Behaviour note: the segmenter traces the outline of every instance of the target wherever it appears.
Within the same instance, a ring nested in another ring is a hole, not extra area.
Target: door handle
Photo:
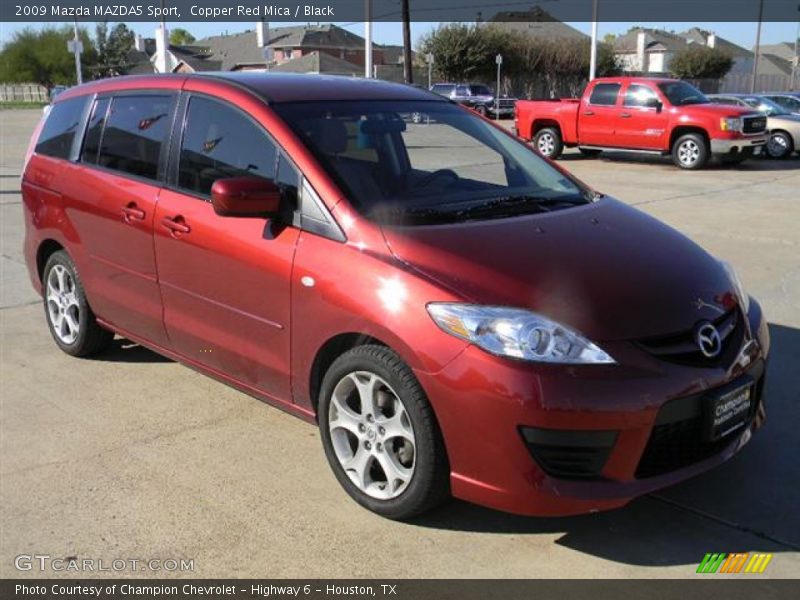
[[[622,118],[629,118],[632,116],[631,113],[630,113],[624,112],[626,113],[621,113],[620,116]]]
[[[179,215],[173,218],[169,217],[164,217],[161,222],[162,226],[171,231],[172,235],[176,236],[179,234],[186,234],[190,233],[191,229],[185,222],[182,216]]]
[[[595,114],[593,111],[585,111],[583,114],[587,116],[591,116]]]
[[[134,220],[140,221],[145,219],[146,214],[144,210],[138,208],[135,202],[131,202],[122,208],[123,220],[128,223]]]

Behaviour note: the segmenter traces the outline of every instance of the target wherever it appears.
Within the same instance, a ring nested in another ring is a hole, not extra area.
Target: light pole
[[[495,93],[495,119],[499,121],[500,117],[499,105],[500,99],[501,72],[501,67],[503,60],[502,54],[497,53],[496,57],[497,71],[497,85]]]
[[[426,58],[428,69],[428,89],[432,88],[432,69],[434,62],[434,57],[433,53],[428,52]]]
[[[365,78],[372,78],[373,74],[373,66],[372,29],[372,0],[365,0],[365,58],[364,62],[365,74]]]
[[[593,19],[591,31],[590,69],[589,81],[593,80],[596,76],[597,50],[598,24],[598,0],[593,0]]]
[[[76,77],[77,85],[81,85],[83,83],[82,76],[82,71],[80,59],[80,56],[83,50],[82,43],[79,38],[77,19],[74,19],[74,36],[73,40],[68,40],[67,45],[68,51],[73,52],[74,56],[76,72]]]

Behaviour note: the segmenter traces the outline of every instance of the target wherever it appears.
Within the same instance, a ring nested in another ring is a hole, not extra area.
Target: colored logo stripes
[[[771,560],[773,555],[768,553],[707,553],[699,565],[696,572],[704,574],[726,573],[730,574],[749,573],[763,573]]]

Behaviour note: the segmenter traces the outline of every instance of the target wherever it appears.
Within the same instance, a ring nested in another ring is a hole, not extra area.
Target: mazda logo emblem
[[[695,336],[695,340],[701,353],[708,358],[714,358],[719,355],[722,346],[722,342],[718,331],[714,325],[709,322],[704,322],[698,326]]]

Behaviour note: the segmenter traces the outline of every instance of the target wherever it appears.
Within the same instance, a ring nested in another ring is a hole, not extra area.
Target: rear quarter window
[[[88,98],[84,96],[67,100],[54,104],[47,116],[35,149],[35,153],[56,158],[66,159],[70,157],[73,142],[81,121],[82,115]]]

